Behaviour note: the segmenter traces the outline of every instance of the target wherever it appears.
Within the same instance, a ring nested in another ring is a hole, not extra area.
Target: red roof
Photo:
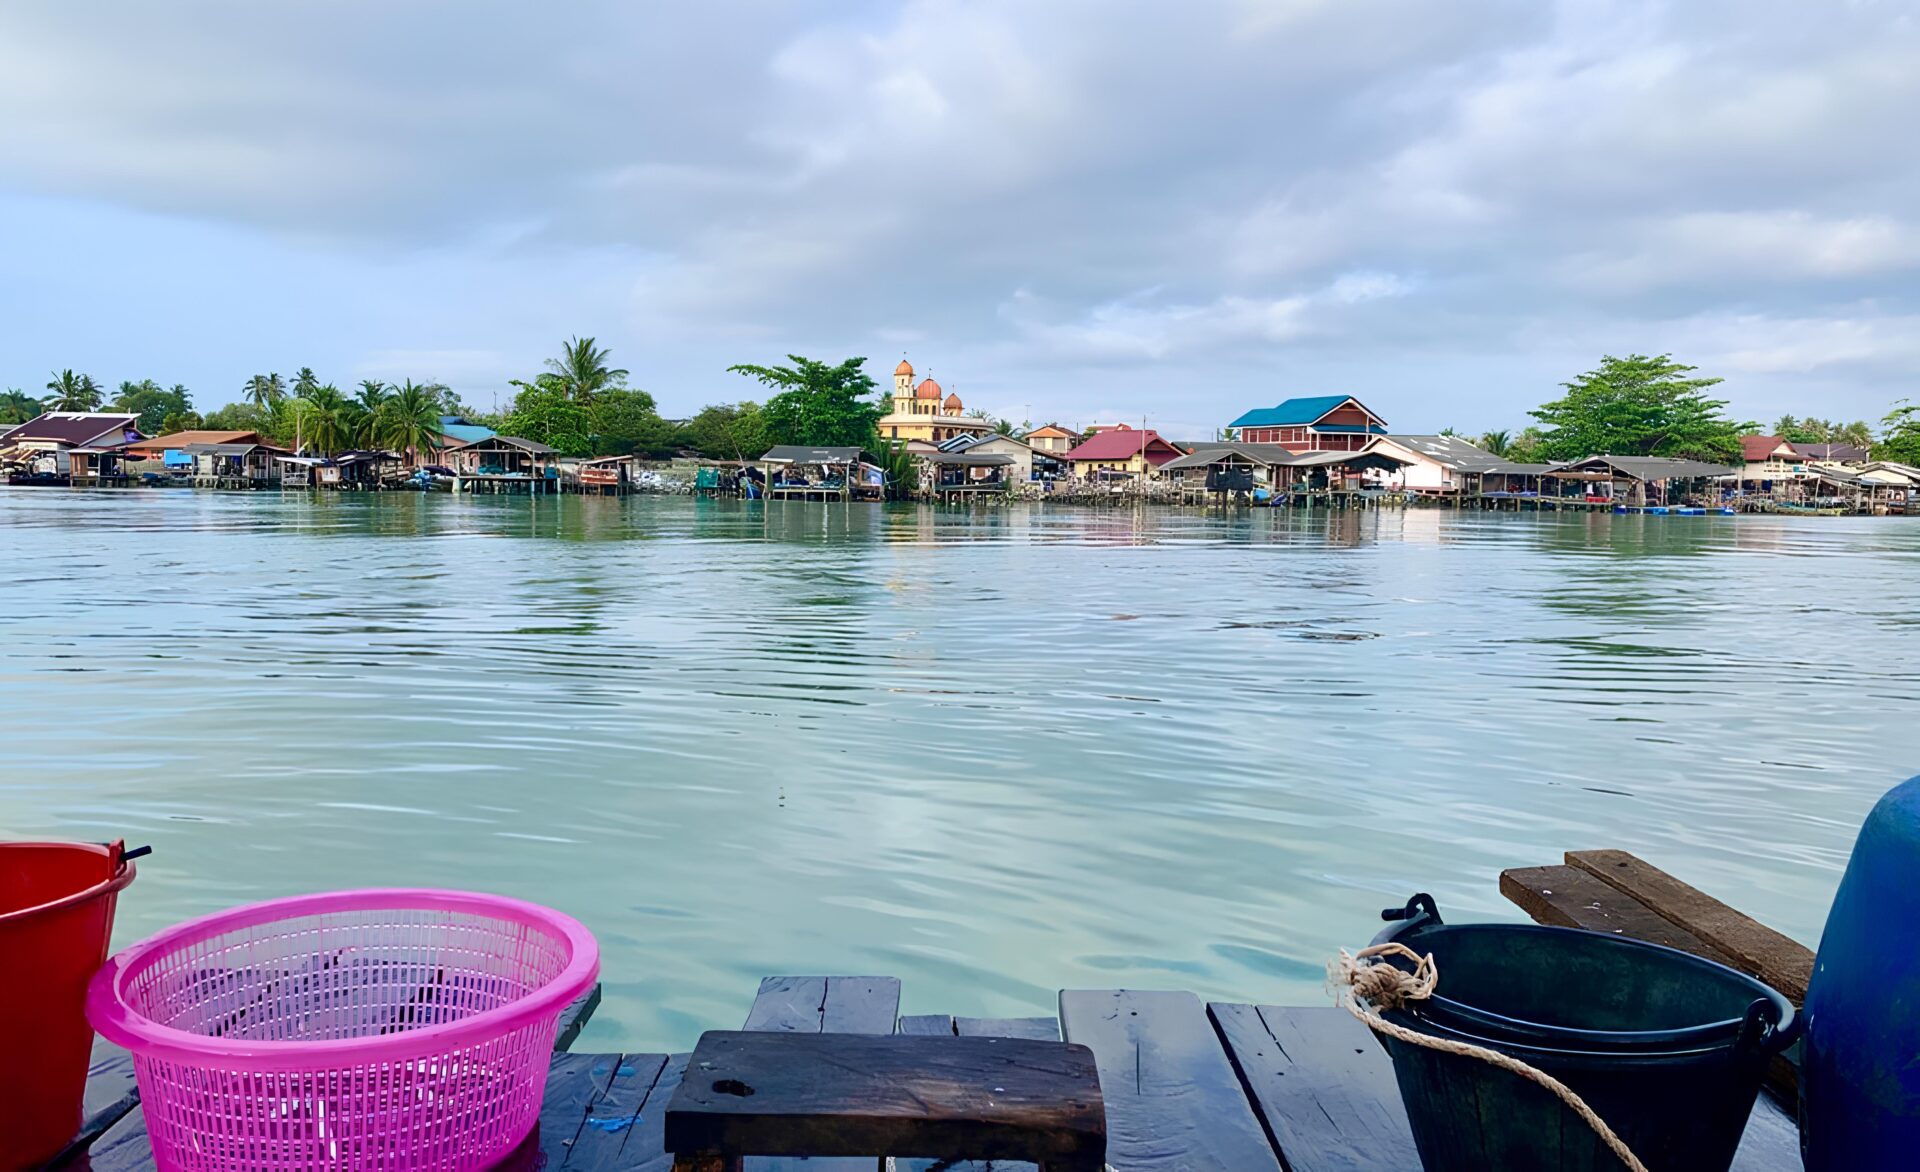
[[[918,385],[915,391],[915,399],[939,399],[941,395],[941,386],[929,377]]]
[[[1149,462],[1156,464],[1178,457],[1183,452],[1150,429],[1142,430],[1120,425],[1088,437],[1065,455],[1068,460],[1124,460],[1140,454],[1144,448]]]
[[[114,446],[140,439],[140,434],[134,425],[138,418],[135,414],[111,413],[46,412],[32,420],[0,432],[0,441],[15,443],[30,441],[49,442],[73,446]]]
[[[952,393],[947,396],[944,405],[949,408],[957,410],[962,408],[963,404],[957,393]]]
[[[1781,446],[1787,446],[1791,455],[1798,455],[1783,437],[1768,435],[1750,435],[1740,437],[1744,461],[1751,463],[1766,462]]]
[[[903,358],[894,371],[895,375],[905,375],[910,376],[914,373],[914,369],[908,361]]]

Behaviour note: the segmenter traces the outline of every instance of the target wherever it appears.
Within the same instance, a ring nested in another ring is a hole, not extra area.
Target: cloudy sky
[[[1139,420],[1185,438],[1292,394],[1355,392],[1405,431],[1507,426],[1604,353],[1669,351],[1724,378],[1736,413],[1766,420],[1781,412],[1875,418],[1920,384],[1920,12],[1910,0],[1165,0],[713,0],[700,4],[237,0],[11,0],[0,8],[0,384],[38,392],[54,368],[189,384],[203,409],[234,399],[248,374],[311,365],[328,380],[439,378],[485,408],[572,333],[597,335],[670,415],[755,393],[729,363],[864,354],[881,381],[903,352],[969,402],[1018,419]]]

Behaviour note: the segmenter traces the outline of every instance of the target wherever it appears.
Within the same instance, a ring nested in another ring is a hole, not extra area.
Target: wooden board
[[[1281,1153],[1290,1172],[1372,1172],[1377,1169],[1417,1169],[1420,1165],[1389,1057],[1368,1029],[1344,1010],[1331,1007],[1303,1008],[1214,1003],[1207,1009],[1276,1149]]]
[[[1566,862],[1649,908],[1733,959],[1732,966],[1755,976],[1782,992],[1797,1006],[1803,1003],[1814,960],[1812,950],[1625,851],[1596,850],[1566,853]]]
[[[666,1116],[666,1145],[678,1153],[858,1156],[862,1153],[1031,1160],[1068,1172],[1098,1172],[1105,1158],[1105,1118],[1094,1056],[1084,1047],[1059,1042],[988,1037],[886,1036],[712,1031],[702,1036]]]
[[[1116,1172],[1256,1172],[1281,1168],[1272,1147],[1199,1000],[1189,992],[1063,991],[1060,996],[1060,1022],[1066,1040],[1090,1046],[1097,1058],[1107,1110],[1109,1163]]]
[[[1059,1024],[1056,1018],[952,1018],[942,1014],[900,1018],[899,1033],[906,1034],[958,1035],[1058,1040],[1060,1036]],[[1037,1172],[1037,1165],[1023,1161],[975,1161],[944,1159],[935,1160],[896,1159],[891,1172]]]
[[[1580,869],[1564,865],[1510,869],[1501,873],[1499,884],[1501,893],[1538,923],[1610,933],[1657,943],[1729,964],[1733,959],[1690,932]]]
[[[749,1031],[808,1033],[834,1032],[888,1035],[896,1031],[901,982],[889,977],[775,976],[764,978],[742,1029]],[[879,1160],[875,1157],[798,1159],[783,1157],[757,1157],[744,1161],[742,1172],[873,1172]]]

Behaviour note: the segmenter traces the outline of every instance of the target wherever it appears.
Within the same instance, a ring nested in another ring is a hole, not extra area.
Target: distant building
[[[1871,451],[1866,447],[1845,443],[1796,443],[1791,446],[1806,460],[1855,466],[1863,466],[1871,462]]]
[[[1387,423],[1352,396],[1333,395],[1287,399],[1275,407],[1250,410],[1229,425],[1230,437],[1241,443],[1278,444],[1296,452],[1317,451],[1356,451],[1365,447],[1373,437],[1387,435]]]
[[[1097,431],[1070,450],[1065,456],[1075,477],[1088,477],[1103,473],[1116,474],[1146,475],[1186,453],[1150,429],[1135,429],[1124,423]]]
[[[130,413],[46,412],[30,421],[0,431],[0,464],[23,475],[87,481],[118,477],[121,448],[142,438],[135,424],[138,416]]]
[[[891,410],[877,422],[878,432],[883,438],[908,441],[921,440],[936,444],[963,434],[983,435],[993,431],[993,425],[987,420],[969,418],[964,415],[962,399],[956,393],[943,395],[942,387],[930,378],[913,385],[914,368],[904,358],[895,369]]]
[[[1379,442],[1396,448],[1396,454],[1404,454],[1408,462],[1398,477],[1398,486],[1409,492],[1432,496],[1478,492],[1482,474],[1507,463],[1502,458],[1457,436],[1443,435],[1403,435],[1395,434]]]
[[[1768,482],[1794,479],[1805,473],[1806,458],[1796,445],[1779,436],[1767,435],[1747,435],[1740,438],[1744,466],[1740,477],[1743,482]]]
[[[474,423],[462,416],[448,414],[439,416],[439,428],[443,441],[437,446],[444,449],[492,438],[498,433],[492,428]]]
[[[1036,451],[1058,456],[1063,456],[1079,443],[1081,437],[1077,433],[1054,424],[1047,424],[1026,433],[1022,438]]]

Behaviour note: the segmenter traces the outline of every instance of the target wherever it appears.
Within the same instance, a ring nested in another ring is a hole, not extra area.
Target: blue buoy
[[[1914,930],[1920,922],[1920,776],[1895,788],[1878,802],[1862,828],[1824,930],[1804,1008],[1806,1033],[1803,1075],[1802,1142],[1807,1172],[1837,1172],[1841,1169],[1911,1167],[1920,1153],[1920,941]]]

